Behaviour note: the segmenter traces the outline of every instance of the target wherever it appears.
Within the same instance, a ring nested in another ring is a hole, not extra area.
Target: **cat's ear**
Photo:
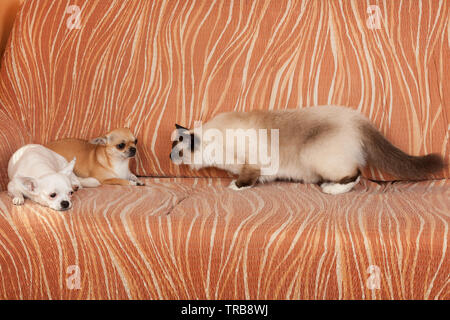
[[[175,124],[176,129],[179,130],[185,130],[189,131],[189,129],[177,124]]]

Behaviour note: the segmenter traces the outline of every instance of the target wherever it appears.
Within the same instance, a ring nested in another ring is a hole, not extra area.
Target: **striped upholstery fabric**
[[[195,120],[206,121],[216,114],[227,110],[281,109],[323,104],[336,104],[356,108],[369,117],[389,139],[404,150],[415,155],[433,152],[448,154],[449,124],[448,106],[450,85],[446,78],[450,65],[448,15],[449,1],[391,1],[380,3],[380,29],[370,29],[367,24],[367,2],[363,1],[186,1],[131,1],[41,0],[25,2],[16,22],[9,48],[5,54],[0,81],[0,105],[16,119],[22,119],[36,143],[72,136],[90,139],[116,127],[129,126],[137,133],[140,143],[137,173],[150,176],[224,176],[223,172],[213,170],[191,171],[184,167],[177,167],[167,160],[171,148],[170,137],[175,122],[185,126],[193,126]],[[374,170],[367,170],[365,176],[379,181],[393,178]],[[71,11],[69,5],[76,5],[79,10]],[[442,176],[449,177],[448,169]],[[75,18],[79,12],[79,25]]]
[[[176,122],[187,127],[227,110],[280,109],[326,104],[344,105],[362,111],[395,144],[411,154],[437,152],[448,157],[450,83],[447,79],[450,69],[448,1],[377,1],[380,9],[369,9],[368,1],[290,1],[286,0],[230,1],[25,0],[18,16],[0,68],[0,254],[0,299],[409,299],[450,299],[449,263],[450,188],[448,169],[433,180],[418,182],[392,182],[392,177],[373,169],[366,170],[361,183],[351,193],[335,196],[323,194],[317,186],[277,181],[239,192],[228,189],[229,177],[219,170],[194,171],[172,165],[168,158],[171,146],[170,135]],[[139,139],[136,173],[147,176],[145,187],[105,186],[77,191],[72,210],[65,212],[52,211],[27,200],[23,206],[14,207],[6,192],[8,159],[17,148],[26,143],[41,143],[69,136],[91,138],[122,125],[132,127]],[[380,13],[380,30],[376,28],[375,12]]]
[[[32,142],[32,140],[27,130],[23,126],[20,120],[13,119],[8,115],[6,114],[4,110],[0,109],[0,180],[0,190],[6,190],[8,179],[7,168],[9,159],[14,152],[22,146]]]
[[[414,183],[391,183],[381,185],[364,180],[355,192],[334,197],[322,193],[317,186],[287,183],[275,183],[237,193],[225,187],[229,180],[201,178],[164,179],[146,179],[147,188],[105,186],[76,193],[73,211],[63,213],[47,210],[37,205],[28,203],[23,207],[14,207],[5,193],[0,194],[0,263],[1,267],[0,298],[53,299],[284,299],[450,299],[448,232],[450,220],[449,180]],[[376,275],[379,269],[379,288],[370,285],[371,276]],[[79,289],[66,282],[79,274]],[[77,274],[72,268],[77,265]]]

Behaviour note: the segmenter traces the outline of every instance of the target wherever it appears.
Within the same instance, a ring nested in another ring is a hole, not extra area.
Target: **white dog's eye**
[[[56,193],[52,193],[48,196],[51,198],[55,198],[57,194]]]
[[[69,196],[72,196],[74,192],[72,191],[70,191],[69,194]]]

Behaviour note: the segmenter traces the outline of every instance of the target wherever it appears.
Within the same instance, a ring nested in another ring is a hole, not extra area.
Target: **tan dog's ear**
[[[92,144],[106,145],[107,143],[107,136],[101,136],[103,137],[98,137],[93,139],[88,142]]]

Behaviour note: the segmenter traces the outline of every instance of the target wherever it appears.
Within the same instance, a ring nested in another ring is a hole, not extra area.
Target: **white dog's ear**
[[[74,157],[67,165],[67,166],[62,169],[59,173],[69,176],[73,173],[74,166],[76,161],[76,157]]]
[[[107,143],[107,136],[100,136],[102,137],[98,137],[93,139],[88,142],[92,144],[106,145]]]
[[[36,179],[29,177],[16,177],[22,187],[25,190],[34,195],[37,195],[38,193],[38,184]]]

